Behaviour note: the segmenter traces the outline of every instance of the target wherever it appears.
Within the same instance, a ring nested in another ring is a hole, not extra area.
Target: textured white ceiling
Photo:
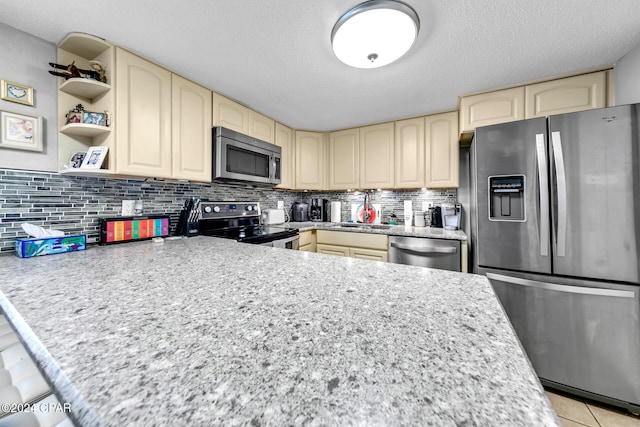
[[[189,0],[181,2],[166,0],[109,0],[100,2],[57,0],[2,0],[0,4],[0,21],[56,44],[69,32],[86,32],[112,41],[240,102],[293,128],[322,131],[338,129],[455,109],[458,95],[611,65],[640,42],[640,0],[404,0],[418,12],[422,24],[418,40],[406,56],[397,62],[383,68],[366,70],[351,68],[341,63],[331,52],[330,34],[335,20],[361,0]],[[56,58],[42,58],[48,62]]]

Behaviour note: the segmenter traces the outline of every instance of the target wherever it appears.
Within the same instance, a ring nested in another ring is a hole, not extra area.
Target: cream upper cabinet
[[[279,123],[275,123],[275,144],[281,147],[282,151],[281,156],[281,184],[276,187],[279,188],[283,188],[290,189],[295,188],[295,171],[294,167],[295,163],[294,136],[293,130]]]
[[[249,109],[249,130],[248,135],[266,142],[275,143],[275,120]]]
[[[252,137],[271,143],[275,143],[275,121],[236,102],[219,94],[214,92],[213,95],[213,126],[221,126]]]
[[[395,122],[395,188],[420,188],[425,187],[425,156],[424,152],[425,148],[424,139],[425,119],[422,117]]]
[[[463,97],[460,101],[460,133],[472,132],[478,127],[524,119],[525,92],[523,87],[519,87],[509,89],[501,90]]]
[[[250,110],[246,107],[219,94],[214,92],[213,95],[213,126],[220,126],[248,135],[251,129],[249,120]]]
[[[393,188],[394,184],[394,142],[395,138],[394,129],[394,122],[379,124],[360,128],[360,146],[359,150],[360,162],[360,188],[370,189],[371,188]]]
[[[299,131],[295,131],[295,151],[296,161],[295,168],[296,174],[295,183],[297,189],[306,190],[321,190],[326,189],[326,160],[327,154],[325,134],[319,132]]]
[[[606,92],[607,81],[606,72],[593,73],[555,80],[525,86],[525,97],[526,101],[525,112],[525,118],[533,118],[605,107],[607,103]]]
[[[172,178],[171,115],[171,96],[172,92],[171,79],[172,73],[122,49],[116,48],[116,78],[118,83],[116,87],[116,140],[117,144],[116,155],[116,173],[151,177]]]
[[[359,187],[359,141],[360,133],[359,128],[355,128],[329,133],[329,190],[342,190],[355,189]]]
[[[452,112],[426,116],[425,123],[426,183],[426,188],[455,188],[459,186],[459,152],[458,129],[458,112]]]
[[[197,181],[210,182],[212,177],[211,167],[212,163],[212,94],[210,90],[174,74],[172,80],[172,177],[176,179],[184,179]]]

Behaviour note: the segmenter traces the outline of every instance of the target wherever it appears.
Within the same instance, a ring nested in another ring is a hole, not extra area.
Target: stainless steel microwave
[[[273,187],[281,183],[281,147],[234,131],[223,127],[213,127],[213,134],[214,145],[213,154],[213,175],[212,180],[216,182],[241,183],[265,187]]]

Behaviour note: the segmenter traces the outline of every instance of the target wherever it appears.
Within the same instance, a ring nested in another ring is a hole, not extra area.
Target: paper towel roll
[[[341,202],[331,202],[331,222],[341,222]]]

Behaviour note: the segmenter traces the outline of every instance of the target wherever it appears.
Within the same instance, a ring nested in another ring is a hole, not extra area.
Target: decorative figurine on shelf
[[[107,80],[105,72],[105,68],[100,62],[96,61],[90,61],[89,63],[94,71],[97,73],[97,78],[100,82],[107,83]]]
[[[75,60],[69,65],[65,66],[51,62],[48,64],[55,69],[48,72],[55,76],[63,77],[66,80],[72,78],[86,78],[106,83],[106,77],[104,73],[105,69],[98,61],[91,61],[92,70],[81,69],[75,66]],[[55,70],[62,70],[60,71],[53,71]]]

